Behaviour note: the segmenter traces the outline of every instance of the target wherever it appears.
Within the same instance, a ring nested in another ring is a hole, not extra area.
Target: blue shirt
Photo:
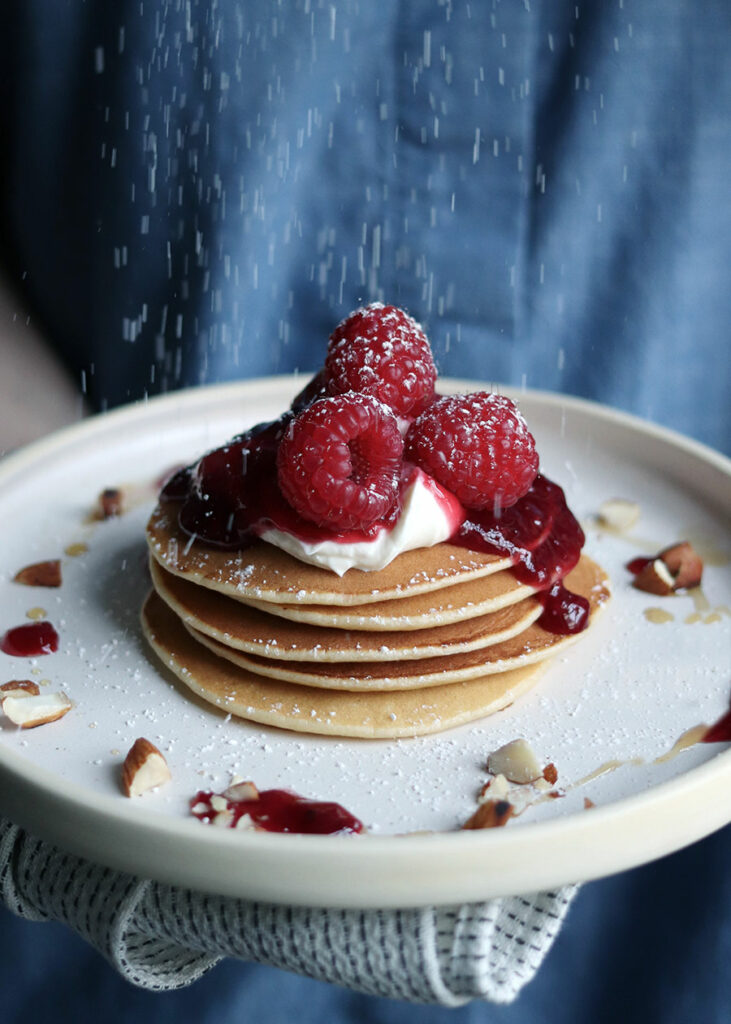
[[[320,366],[328,335],[339,319],[360,303],[378,298],[404,306],[427,327],[442,373],[588,396],[647,416],[722,448],[729,447],[731,200],[727,180],[731,147],[728,7],[710,1],[629,0],[612,4],[417,2],[294,2],[110,4],[26,0],[3,11],[4,66],[10,69],[4,210],[16,276],[22,273],[39,317],[98,406],[180,386]]]

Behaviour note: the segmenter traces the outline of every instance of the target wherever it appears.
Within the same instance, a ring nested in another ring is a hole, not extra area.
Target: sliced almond
[[[661,596],[666,596],[674,592],[675,584],[674,578],[664,561],[658,557],[649,562],[638,572],[633,581],[632,585],[637,589]]]
[[[610,529],[621,532],[630,528],[638,521],[640,513],[640,507],[636,502],[621,498],[612,498],[602,503],[598,510],[598,518],[601,525]]]
[[[14,582],[29,586],[56,588],[60,587],[62,582],[60,559],[54,559],[31,564],[18,571],[14,577]]]
[[[72,703],[63,692],[33,695],[25,693],[21,696],[8,695],[3,698],[1,704],[3,713],[16,725],[23,729],[34,728],[60,719],[71,709]]]
[[[1,685],[0,686],[0,701],[8,697],[19,697],[38,696],[41,692],[38,684],[30,680],[13,680]]]
[[[479,805],[476,811],[461,827],[465,830],[476,830],[504,826],[513,815],[514,811],[513,805],[505,800],[487,800]]]
[[[232,802],[241,802],[259,799],[259,792],[255,784],[250,781],[241,781],[231,785],[224,791],[223,796],[228,800]]]
[[[528,784],[543,776],[543,772],[533,751],[525,739],[519,738],[504,745],[489,755],[487,763],[488,770],[494,775],[504,775],[509,781],[521,784]]]
[[[172,777],[166,761],[161,752],[151,742],[144,738],[138,738],[129,751],[122,766],[122,787],[125,794],[129,797],[138,796],[169,781]]]
[[[703,562],[701,558],[689,542],[683,541],[670,546],[661,551],[658,557],[668,568],[674,579],[674,590],[693,588],[701,584],[703,572]]]

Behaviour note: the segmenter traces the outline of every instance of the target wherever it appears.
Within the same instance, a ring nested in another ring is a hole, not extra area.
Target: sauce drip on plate
[[[235,828],[240,819],[248,815],[255,827],[265,831],[283,833],[312,834],[361,833],[365,830],[362,823],[338,803],[311,800],[286,790],[272,789],[259,792],[258,798],[236,801],[226,800],[226,810],[216,811],[211,802],[215,795],[209,791],[199,791],[191,802],[191,813],[200,820],[209,823],[219,814],[224,813],[228,827]]]
[[[47,621],[40,621],[16,627],[8,630],[0,641],[0,649],[6,654],[19,657],[32,657],[54,653],[58,649],[59,639],[58,634],[52,624]]]

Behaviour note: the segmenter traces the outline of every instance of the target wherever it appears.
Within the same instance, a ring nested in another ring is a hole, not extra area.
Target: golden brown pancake
[[[494,612],[447,624],[384,636],[376,631],[337,629],[285,620],[169,573],[156,560],[150,559],[150,569],[153,585],[163,599],[187,625],[235,650],[278,660],[317,662],[389,661],[441,656],[481,648],[506,640],[527,628],[543,610],[540,601],[533,596]],[[430,600],[429,595],[423,595],[422,600]]]
[[[180,621],[156,593],[152,591],[143,608],[142,623],[146,637],[161,660],[190,690],[225,713],[267,725],[315,734],[346,737],[382,739],[405,737],[437,732],[478,719],[506,707],[533,685],[540,671],[541,665],[532,665],[479,679],[416,690],[358,693],[327,690],[262,678],[213,655],[193,638]]]
[[[380,632],[407,631],[443,625],[491,613],[522,601],[535,593],[535,589],[520,583],[509,569],[488,576],[455,583],[440,589],[357,606],[349,604],[343,608],[317,604],[288,604],[247,600],[252,607],[295,621],[339,629],[355,629]]]
[[[158,506],[148,525],[153,590],[142,611],[143,628],[150,644],[167,666],[196,694],[230,714],[274,726],[323,735],[386,738],[435,732],[488,715],[508,705],[532,684],[542,663],[579,637],[549,633],[536,622],[542,608],[533,588],[520,583],[502,560],[445,543],[401,555],[382,571],[350,570],[342,577],[299,561],[271,545],[260,542],[243,551],[226,552],[205,547],[180,533],[164,506]],[[567,588],[588,598],[593,616],[609,595],[605,573],[585,555],[566,580]]]
[[[304,685],[342,690],[365,691],[423,688],[473,679],[515,669],[544,660],[574,642],[581,635],[563,636],[550,632],[534,622],[518,635],[483,648],[453,652],[448,655],[401,661],[337,663],[333,664],[275,660],[238,651],[187,625],[193,637],[217,655],[250,672],[267,677]],[[566,578],[566,584],[571,591],[588,598],[592,616],[603,602],[607,594],[605,587],[606,577],[602,570],[586,556],[582,556],[580,563]]]
[[[305,564],[270,544],[259,542],[241,551],[225,551],[205,546],[192,540],[177,527],[174,508],[158,505],[147,524],[147,540],[153,557],[168,571],[242,601],[264,601],[278,604],[361,605],[437,590],[458,582],[477,579],[510,567],[510,560],[445,543],[403,553],[378,573],[352,569],[340,577],[326,569]]]

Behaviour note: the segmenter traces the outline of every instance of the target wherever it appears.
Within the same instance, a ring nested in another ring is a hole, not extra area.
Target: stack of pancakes
[[[142,611],[143,628],[151,646],[172,672],[196,694],[233,715],[277,727],[332,736],[387,738],[436,732],[488,715],[509,705],[533,684],[545,660],[577,638],[549,633],[537,623],[543,607],[532,588],[515,579],[507,559],[444,543],[402,554],[378,573],[351,569],[343,576],[301,562],[263,541],[241,551],[221,551],[193,541],[177,528],[177,506],[160,504],[152,515],[147,531],[153,589]],[[605,573],[585,555],[565,581],[570,590],[589,599],[592,619],[609,595]]]

